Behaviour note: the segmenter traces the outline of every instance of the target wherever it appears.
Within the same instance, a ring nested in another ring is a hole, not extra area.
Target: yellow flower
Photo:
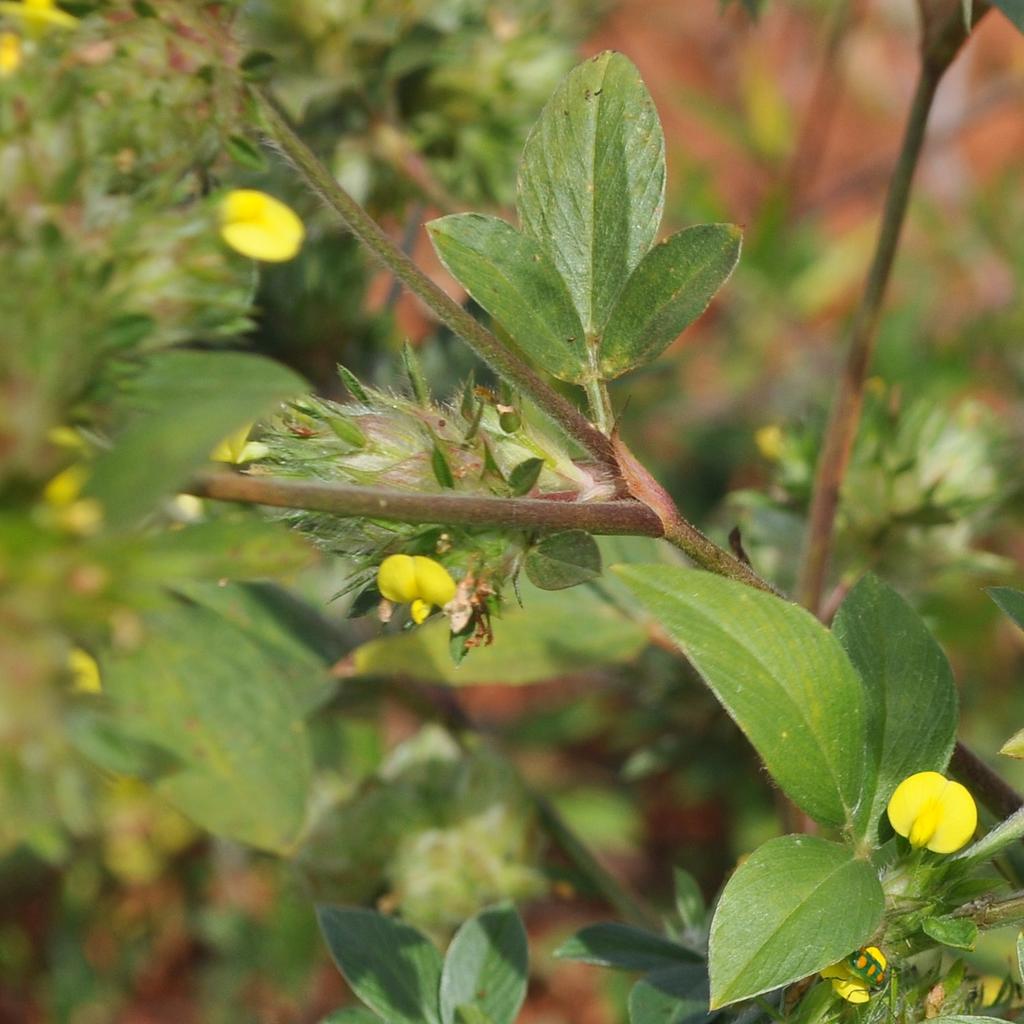
[[[888,805],[888,817],[895,831],[908,839],[913,848],[926,847],[933,852],[945,854],[954,852],[966,844],[977,827],[977,810],[974,800],[966,788],[936,772],[919,772],[902,781],[893,794]]]
[[[20,2],[13,0],[1,0],[0,5],[0,13],[12,16],[24,22],[29,31],[36,35],[51,27],[73,28],[79,20],[72,15],[59,9],[53,0],[24,0]]]
[[[454,598],[456,591],[456,584],[445,568],[439,563],[428,557],[400,554],[387,557],[379,567],[377,580],[378,588],[385,599],[398,604],[411,603],[411,617],[418,625],[427,618],[433,606],[443,606]]]
[[[756,431],[754,436],[756,446],[763,457],[772,461],[777,461],[781,456],[784,438],[782,429],[777,425],[772,424],[763,426]]]
[[[75,692],[84,693],[98,693],[102,690],[100,673],[98,664],[94,658],[81,648],[75,647],[68,654],[68,668],[72,676],[72,688]]]
[[[288,206],[261,191],[244,189],[230,191],[220,203],[220,233],[226,243],[241,254],[263,261],[277,262],[289,260],[297,254],[304,239],[305,229],[300,219]]]
[[[248,441],[249,435],[252,425],[248,424],[239,430],[221,441],[210,454],[210,460],[236,464],[241,464],[254,461],[266,455],[269,450],[265,444]]]
[[[820,971],[820,977],[831,980],[834,993],[850,1003],[859,1004],[869,1001],[873,987],[869,980],[856,972],[848,957]],[[885,970],[888,966],[886,956],[877,946],[866,947],[866,952]]]
[[[0,34],[0,78],[7,78],[14,74],[22,64],[22,47],[20,37],[15,33],[3,30]]]
[[[83,463],[77,463],[64,470],[49,481],[43,491],[43,500],[51,508],[50,520],[69,532],[85,536],[94,534],[100,529],[103,519],[103,508],[96,499],[79,497],[88,476],[88,471]]]

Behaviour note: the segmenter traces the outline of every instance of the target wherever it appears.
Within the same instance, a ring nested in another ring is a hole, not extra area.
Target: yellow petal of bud
[[[410,602],[419,596],[413,558],[403,553],[386,557],[378,569],[377,584],[381,595],[389,601],[400,604]]]
[[[82,693],[100,693],[102,689],[99,667],[95,659],[81,648],[75,647],[68,654],[68,668],[72,676],[72,687],[74,691]]]
[[[769,460],[774,461],[778,460],[782,452],[784,437],[782,430],[778,425],[771,424],[761,427],[754,433],[755,443],[762,456]]]
[[[31,34],[36,35],[51,27],[64,28],[73,28],[78,22],[78,18],[58,8],[53,0],[24,0],[20,3],[15,0],[3,0],[0,4],[0,13],[17,18],[28,28]]]
[[[417,625],[422,623],[430,614],[432,605],[416,597],[411,603],[410,608],[410,613],[413,620]]]
[[[889,820],[897,833],[906,837],[914,848],[925,847],[936,853],[952,853],[967,843],[977,827],[977,811],[975,802],[966,788],[936,772],[919,772],[902,781],[888,803]]]
[[[21,65],[23,56],[21,40],[16,33],[5,31],[0,33],[0,78],[6,78],[12,76]]]
[[[249,447],[248,439],[252,424],[247,424],[234,433],[223,439],[210,454],[210,460],[234,464],[238,464],[252,460],[246,455]],[[265,455],[265,446],[260,446]]]
[[[456,592],[456,584],[446,569],[439,562],[424,556],[413,556],[418,596],[431,605],[443,606],[453,599]]]
[[[88,472],[85,466],[81,464],[75,464],[62,471],[50,480],[46,485],[43,492],[43,497],[46,503],[56,508],[66,507],[72,504],[79,496],[88,476]]]
[[[305,236],[305,228],[298,216],[282,202],[258,190],[243,189],[230,191],[220,204],[220,235],[229,246],[242,254],[255,259],[271,262],[279,262],[291,259],[298,253]]]

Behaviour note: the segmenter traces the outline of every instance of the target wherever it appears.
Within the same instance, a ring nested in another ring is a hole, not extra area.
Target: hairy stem
[[[900,152],[890,183],[873,259],[861,299],[853,319],[846,359],[818,460],[798,589],[798,600],[813,613],[819,610],[826,578],[841,487],[849,463],[862,409],[864,387],[874,347],[882,306],[906,212],[914,173],[921,153],[929,113],[944,69],[925,62],[921,69]]]
[[[437,285],[392,241],[363,209],[338,183],[333,176],[294,131],[268,95],[257,86],[252,91],[260,108],[271,139],[296,169],[308,185],[340,218],[352,233],[445,324],[501,375],[527,395],[592,457],[605,464],[615,465],[609,439],[593,426],[573,403],[554,389],[517,353],[507,347],[491,332],[469,314]]]
[[[343,517],[364,517],[400,522],[504,527],[542,532],[576,529],[599,535],[663,536],[663,526],[657,515],[640,501],[575,502],[546,499],[485,497],[447,493],[433,494],[240,474],[226,471],[212,471],[197,476],[186,489],[196,496],[249,504],[320,511]]]

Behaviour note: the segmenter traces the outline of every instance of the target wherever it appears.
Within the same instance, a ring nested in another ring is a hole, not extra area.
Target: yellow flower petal
[[[22,48],[21,41],[18,35],[12,32],[6,31],[0,33],[0,78],[7,78],[14,74],[22,64]]]
[[[870,991],[867,985],[858,979],[845,981],[834,979],[832,983],[833,991],[843,999],[854,1004],[866,1003],[870,997]]]
[[[395,603],[407,603],[419,597],[413,558],[403,553],[386,557],[378,570],[377,582],[379,591],[384,598]]]
[[[224,439],[214,448],[209,457],[213,461],[218,461],[233,464],[241,464],[254,461],[266,455],[270,451],[267,446],[259,442],[249,442],[248,437],[253,424],[249,424]]]
[[[56,508],[66,507],[72,504],[79,496],[88,476],[88,472],[85,466],[80,463],[69,467],[51,479],[46,485],[43,492],[43,497],[46,503]]]
[[[767,425],[758,429],[754,436],[756,446],[763,457],[772,461],[778,460],[782,452],[784,437],[782,430],[778,425]]]
[[[907,838],[914,848],[926,847],[936,853],[950,853],[962,847],[972,836],[977,824],[977,812],[975,803],[969,792],[961,785],[935,772],[919,772],[900,782],[889,802],[888,815],[894,830]]]
[[[75,647],[68,654],[68,668],[72,676],[72,687],[74,691],[82,693],[100,693],[102,689],[99,667],[95,659],[81,648]]]
[[[413,556],[418,596],[431,605],[443,606],[453,599],[456,592],[456,584],[448,572],[441,564],[430,558],[422,556]]]
[[[1,0],[0,5],[0,13],[19,18],[30,30],[40,31],[50,27],[73,28],[78,22],[78,18],[58,8],[53,0],[25,0],[19,3],[14,0]]]
[[[298,253],[305,235],[305,228],[298,216],[288,206],[261,191],[244,189],[230,191],[220,204],[221,236],[227,244],[240,253],[255,259],[271,262],[288,261]]]
[[[412,619],[417,625],[422,623],[430,614],[432,605],[418,598],[411,601],[410,611]]]

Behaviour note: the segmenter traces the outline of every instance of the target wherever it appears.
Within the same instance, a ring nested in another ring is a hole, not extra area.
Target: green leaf
[[[900,781],[919,771],[944,771],[952,753],[958,718],[958,701],[955,680],[945,655],[916,613],[897,592],[872,574],[865,575],[849,593],[835,616],[833,631],[862,679],[866,694],[868,771],[862,806],[858,811],[858,832],[873,842],[878,841],[878,828],[890,798]]]
[[[861,682],[837,640],[813,616],[797,606],[744,585],[701,571],[661,565],[615,566],[615,572],[674,639],[757,750],[772,776],[796,804],[821,823],[838,827],[853,821],[865,774],[865,721],[864,694]]]
[[[161,745],[133,736],[125,726],[109,713],[87,707],[74,708],[62,721],[70,744],[94,764],[111,772],[151,781],[181,767],[181,760]]]
[[[368,1010],[360,1007],[347,1007],[331,1014],[322,1020],[319,1024],[381,1024],[381,1018]]]
[[[536,484],[544,465],[544,459],[536,457],[532,457],[522,461],[511,470],[508,477],[509,488],[513,496],[521,496],[527,494]]]
[[[580,383],[593,376],[581,323],[563,279],[541,246],[498,218],[476,214],[458,214],[432,221],[426,226],[439,257],[450,272],[532,360],[559,379]]]
[[[927,917],[922,923],[922,929],[925,934],[942,944],[949,947],[967,950],[974,950],[978,936],[978,926],[972,921],[965,918],[943,917]]]
[[[674,867],[673,872],[676,910],[685,928],[692,930],[698,930],[704,927],[707,914],[706,906],[702,892],[696,880],[690,873],[679,867]]]
[[[708,1014],[708,979],[706,969],[696,966],[680,966],[655,971],[635,984],[630,993],[628,1005],[630,1024],[685,1024],[712,1019],[716,1014]]]
[[[709,224],[691,227],[672,235],[648,252],[630,277],[615,306],[600,342],[598,368],[602,379],[611,379],[654,359],[688,326],[702,314],[715,294],[730,276],[739,258],[742,234],[734,225]]]
[[[151,356],[123,401],[133,412],[111,450],[98,458],[85,492],[103,503],[106,521],[115,528],[131,525],[180,487],[192,472],[206,462],[212,449],[224,438],[251,421],[273,410],[278,403],[307,389],[302,379],[284,366],[260,357],[232,352],[170,351]]]
[[[356,995],[372,1010],[391,1024],[441,1024],[438,999],[442,965],[441,955],[430,941],[416,929],[368,909],[319,906],[317,912],[319,923],[335,963]]]
[[[405,342],[402,349],[402,362],[414,398],[419,405],[425,408],[429,406],[431,401],[429,387],[423,373],[422,367],[416,351],[409,343]]]
[[[1019,31],[1024,32],[1024,0],[993,0],[994,6],[1002,12],[1016,27]]]
[[[664,199],[665,171],[664,140],[658,114],[635,66],[620,53],[604,52],[576,67],[556,89],[526,141],[519,171],[517,208],[523,233],[536,240],[554,263],[568,287],[586,335],[597,337],[602,331],[623,287],[654,241],[660,223]]]
[[[441,487],[452,490],[455,486],[454,477],[447,458],[441,447],[435,442],[432,450],[431,461],[433,472],[437,482]]]
[[[1017,759],[1024,759],[1024,729],[1019,730],[1004,743],[1000,749],[1000,753],[1006,756]]]
[[[709,959],[712,1009],[786,985],[837,962],[870,938],[881,920],[885,901],[875,869],[868,861],[856,859],[851,848],[811,836],[786,836],[766,842],[742,863],[726,885],[715,912],[710,935]]]
[[[225,148],[233,160],[241,166],[258,171],[264,171],[267,167],[267,160],[261,149],[254,143],[245,137],[237,134],[230,134],[225,141]]]
[[[1024,930],[1018,934],[1016,942],[1016,954],[1019,978],[1024,979]]]
[[[552,591],[570,588],[597,578],[601,572],[601,556],[597,544],[589,534],[575,530],[550,535],[542,539],[529,550],[525,562],[525,571],[531,582],[542,590]]]
[[[560,946],[554,953],[556,958],[577,961],[599,966],[632,971],[648,971],[676,967],[681,963],[692,964],[701,960],[692,951],[663,936],[624,924],[609,922],[585,927]]]
[[[494,1024],[491,1017],[477,1006],[470,1004],[465,1004],[456,1008],[454,1019],[455,1024]]]
[[[503,904],[482,911],[462,925],[456,933],[445,957],[440,985],[440,1013],[443,1024],[456,1024],[458,1007],[470,1004],[485,1012],[494,1024],[513,1024],[525,999],[527,982],[528,953],[526,933],[518,914],[512,904]]]
[[[430,622],[411,631],[370,641],[355,650],[352,663],[356,676],[395,675],[426,682],[468,686],[478,682],[518,685],[534,683],[604,665],[626,662],[637,656],[647,644],[645,628],[585,592],[578,592],[570,604],[561,596],[530,589],[524,596],[526,607],[503,612],[498,636],[492,645],[471,650],[460,666],[453,665],[449,651],[449,631],[447,621]]]
[[[1017,625],[1024,629],[1024,592],[1008,587],[995,587],[987,589],[988,594],[1004,613],[1010,617]]]
[[[256,639],[206,609],[182,604],[148,618],[142,646],[101,659],[103,687],[124,726],[138,739],[159,746],[177,757],[182,769],[160,778],[155,790],[192,820],[211,831],[266,850],[288,852],[304,822],[312,768],[309,744],[298,701],[288,685],[279,657]]]
[[[296,571],[309,565],[315,559],[315,551],[305,539],[285,526],[250,517],[233,517],[189,525],[160,533],[146,539],[139,562],[140,570],[155,577],[158,582],[166,583],[175,578],[206,578],[238,580],[280,575]]]

